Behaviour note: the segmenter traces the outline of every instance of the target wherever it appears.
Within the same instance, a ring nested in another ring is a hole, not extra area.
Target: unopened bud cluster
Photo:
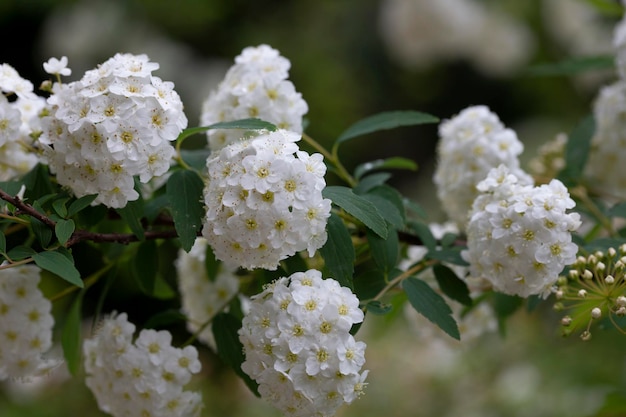
[[[243,371],[259,383],[259,393],[287,416],[333,416],[342,404],[352,402],[362,393],[368,371],[360,371],[364,361],[365,343],[355,340],[349,331],[354,324],[362,322],[364,316],[359,307],[359,300],[350,290],[332,279],[322,279],[321,272],[313,269],[278,279],[251,299],[250,311],[244,318],[239,334],[245,353],[245,360],[242,366]]]
[[[101,410],[115,417],[128,416],[174,416],[186,417],[199,416],[202,406],[202,401],[199,393],[182,389],[201,368],[197,350],[192,345],[182,349],[171,346],[172,336],[168,331],[142,330],[137,339],[133,342],[135,325],[129,322],[125,312],[106,318],[95,335],[84,342],[83,347],[85,359],[86,385],[93,393]]]
[[[578,257],[566,275],[559,278],[553,291],[556,301],[554,305],[555,310],[566,314],[561,319],[562,335],[567,336],[578,332],[582,340],[589,340],[591,336],[591,329],[593,324],[606,319],[614,325],[619,328],[615,318],[626,316],[626,282],[624,275],[626,268],[626,244],[616,249],[612,247],[605,252],[598,251],[586,257],[582,256]]]

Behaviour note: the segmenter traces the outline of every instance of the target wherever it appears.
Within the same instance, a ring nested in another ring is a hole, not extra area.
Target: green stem
[[[598,207],[592,200],[589,196],[587,192],[586,188],[580,187],[575,187],[569,192],[574,196],[578,198],[581,202],[604,228],[610,235],[612,237],[619,237],[615,230],[611,222],[610,218],[606,217]]]
[[[349,173],[340,161],[338,155],[338,146],[333,147],[333,153],[330,152],[320,144],[311,137],[303,132],[302,137],[306,143],[307,143],[324,156],[325,159],[335,167],[337,175],[348,184],[353,187],[358,183]]]
[[[435,260],[426,260],[428,261],[423,261],[417,264],[396,277],[387,284],[371,301],[377,301],[381,299],[385,294],[404,280],[417,273],[439,262]]]
[[[93,285],[107,272],[112,268],[113,264],[108,264],[99,270],[95,272],[89,276],[84,280],[84,289],[87,289]],[[66,296],[76,291],[82,289],[76,286],[71,286],[64,289],[50,297],[49,300],[53,302]]]

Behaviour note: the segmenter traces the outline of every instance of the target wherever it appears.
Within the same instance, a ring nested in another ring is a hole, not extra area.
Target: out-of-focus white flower
[[[181,349],[171,346],[172,335],[167,331],[142,330],[134,343],[132,338],[136,327],[129,322],[124,312],[107,318],[102,322],[98,331],[92,338],[85,340],[83,348],[85,358],[86,384],[96,398],[100,409],[116,417],[132,415],[161,416],[161,415],[186,417],[199,416],[202,406],[200,393],[187,391],[183,389],[193,375],[199,372],[201,367],[197,350],[192,345]]]
[[[520,169],[518,157],[523,152],[523,144],[519,141],[515,132],[502,124],[497,115],[484,106],[470,106],[452,118],[441,123],[439,129],[439,142],[437,148],[437,164],[433,179],[437,189],[437,194],[443,209],[452,221],[456,222],[460,229],[464,229],[468,219],[468,214],[478,193],[476,185],[485,178],[490,169],[504,163],[523,183],[531,183],[532,179]]]
[[[483,73],[493,76],[506,76],[516,71],[528,60],[533,49],[534,42],[531,31],[522,23],[509,16],[476,0],[386,0],[381,3],[379,27],[382,37],[391,53],[399,63],[409,68],[426,68],[443,61],[464,59],[474,64]]]
[[[576,205],[569,195],[567,188],[558,180],[537,187],[521,183],[503,164],[490,171],[486,179],[479,183],[477,187],[481,192],[474,202],[467,230],[467,250],[462,251],[462,257],[469,263],[472,277],[481,277],[491,282],[495,290],[508,294],[526,297],[537,294],[547,296],[565,266],[575,262],[578,247],[572,240],[571,233],[581,225],[579,213],[566,213]]]
[[[216,277],[208,277],[205,265],[206,253],[208,244],[205,238],[198,237],[189,253],[181,249],[175,264],[178,277],[178,285],[181,295],[182,310],[187,318],[187,329],[194,334],[208,321],[224,308],[227,303],[239,292],[239,280],[235,274],[221,267]],[[215,340],[210,326],[206,326],[196,337],[216,351]]]
[[[160,66],[150,61],[146,55],[117,54],[96,68],[86,72],[81,80],[67,84],[55,84],[48,102],[50,106],[50,116],[43,119],[44,123],[43,133],[39,139],[51,170],[60,184],[69,188],[78,197],[97,193],[94,203],[116,208],[124,207],[128,201],[136,200],[139,196],[134,187],[134,177],[138,176],[142,184],[168,172],[175,151],[171,143],[187,125],[187,119],[183,111],[183,105],[172,84],[150,74]]]
[[[32,265],[24,265],[0,270],[0,380],[9,378],[26,379],[32,377],[44,375],[59,364],[60,360],[48,359],[44,358],[44,354],[52,347],[52,336],[54,321],[51,311],[52,306],[49,300],[44,297],[38,286],[40,279],[40,269]]]
[[[354,401],[363,391],[368,371],[360,371],[364,363],[365,343],[356,341],[349,332],[353,324],[363,321],[363,313],[359,308],[359,301],[351,291],[332,279],[322,279],[321,272],[314,269],[278,279],[266,287],[264,291],[251,298],[250,311],[245,315],[239,334],[246,357],[241,369],[259,383],[259,391],[264,398],[288,416],[333,416],[340,405]]]
[[[256,47],[247,47],[235,59],[235,63],[228,71],[224,79],[202,104],[201,125],[206,126],[214,123],[249,118],[258,118],[272,123],[281,129],[302,133],[302,117],[308,110],[307,104],[296,90],[292,82],[287,80],[290,61],[268,45],[263,44]],[[207,131],[208,143],[210,148],[215,151],[241,138],[243,131],[236,129],[218,129]]]
[[[54,75],[58,75],[67,76],[71,75],[71,69],[67,67],[68,63],[68,57],[64,56],[60,59],[52,57],[46,62],[42,64],[44,69],[48,74]]]
[[[326,222],[330,215],[331,201],[322,197],[325,168],[321,162],[321,155],[309,155],[299,150],[296,143],[301,136],[294,132],[280,130],[263,133],[250,139],[236,142],[223,148],[207,161],[209,179],[204,193],[207,210],[202,233],[213,249],[216,256],[230,268],[242,267],[248,269],[261,268],[275,270],[280,261],[301,251],[307,250],[310,257],[327,241]]]

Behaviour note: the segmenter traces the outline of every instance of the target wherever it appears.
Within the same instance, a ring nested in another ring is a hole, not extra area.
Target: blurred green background
[[[267,43],[291,60],[290,78],[309,105],[307,133],[328,147],[345,128],[364,117],[388,110],[419,110],[447,119],[469,105],[486,104],[517,132],[526,149],[522,161],[528,161],[538,146],[561,132],[569,132],[588,112],[599,87],[615,78],[611,67],[570,76],[535,77],[527,70],[534,65],[577,57],[610,55],[613,27],[622,15],[617,1],[553,0],[254,0],[129,0],[125,1],[1,0],[0,4],[1,62],[8,63],[36,85],[47,77],[41,66],[49,57],[68,56],[73,80],[117,52],[145,53],[162,68],[155,74],[174,83],[185,104],[191,127],[198,124],[201,104],[244,47]],[[371,369],[366,396],[340,412],[341,416],[571,416],[591,416],[599,409],[608,393],[624,389],[626,370],[623,335],[599,332],[590,343],[558,337],[558,319],[547,304],[531,312],[522,310],[512,317],[504,337],[494,331],[468,343],[452,343],[442,332],[426,335],[418,330],[428,325],[406,316],[400,306],[392,316],[369,316],[358,336],[368,344],[366,368]],[[349,169],[364,161],[393,156],[410,157],[419,163],[418,172],[399,172],[390,182],[421,203],[435,221],[443,220],[431,182],[437,136],[436,125],[380,132],[342,145],[341,156]],[[8,382],[0,386],[0,417],[100,416],[93,398],[78,379],[68,379],[61,368],[50,377],[28,384]],[[205,416],[279,416],[270,406],[252,396],[207,348],[203,350],[205,369],[195,385],[204,391]],[[115,297],[120,306],[134,299],[132,289]],[[143,321],[151,312],[138,312]]]

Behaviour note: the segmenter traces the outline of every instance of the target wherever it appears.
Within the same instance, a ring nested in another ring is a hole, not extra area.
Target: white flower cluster
[[[487,106],[479,105],[466,108],[453,118],[443,121],[439,127],[439,140],[437,150],[437,164],[433,179],[442,208],[451,220],[455,222],[463,230],[468,220],[468,214],[478,193],[476,185],[485,178],[489,170],[504,163],[522,182],[531,183],[532,179],[520,169],[518,157],[523,151],[523,144],[519,141],[515,132],[502,124],[497,115],[490,111]]]
[[[475,200],[467,230],[467,250],[462,251],[462,257],[470,264],[471,274],[475,277],[481,277],[490,281],[495,290],[508,294],[526,297],[536,294],[547,295],[565,266],[573,263],[576,259],[577,245],[573,243],[571,233],[581,225],[580,216],[576,213],[565,213],[572,208],[576,205],[569,195],[567,188],[558,180],[537,187],[521,183],[505,166],[501,166],[490,171],[486,179],[479,183],[477,187],[482,193]]]
[[[189,253],[180,250],[175,264],[178,278],[178,286],[180,293],[183,313],[187,316],[187,329],[194,334],[208,321],[212,319],[239,291],[239,279],[231,272],[221,268],[215,277],[208,277],[205,265],[206,253],[208,244],[205,238],[198,237]],[[216,350],[216,346],[211,327],[207,325],[198,335],[197,339]]]
[[[401,64],[409,68],[427,68],[444,61],[466,59],[480,71],[490,76],[506,76],[521,68],[529,58],[533,48],[534,39],[532,33],[524,23],[480,1],[472,0],[383,0],[381,6],[379,26],[382,38],[394,58]]]
[[[238,141],[216,152],[207,160],[208,182],[205,191],[205,202],[207,209],[203,230],[203,234],[213,249],[216,256],[230,268],[242,267],[248,269],[260,268],[275,270],[280,261],[306,249],[311,257],[327,240],[326,225],[331,210],[331,201],[322,197],[322,191],[325,186],[324,174],[326,170],[321,153],[311,155],[299,149],[296,143],[301,137],[298,133],[282,130],[272,132],[266,132],[247,140]]]
[[[51,313],[51,302],[44,297],[38,286],[40,279],[40,269],[32,265],[24,265],[0,270],[0,380],[11,378],[25,378],[43,375],[54,367],[58,365],[59,361],[52,359],[46,359],[42,356],[52,347],[52,335],[54,323],[54,319]]]
[[[47,100],[51,108],[49,117],[44,118],[45,123],[40,142],[44,145],[49,166],[60,184],[69,188],[78,197],[94,194],[98,195],[94,203],[116,208],[124,207],[128,201],[135,200],[140,196],[134,188],[134,177],[138,176],[140,181],[144,183],[167,172],[175,152],[171,143],[187,125],[187,119],[183,111],[183,105],[171,82],[166,82],[151,74],[160,65],[149,61],[147,55],[118,54],[87,73],[79,80],[68,84],[54,83],[52,96]]]
[[[41,130],[40,125],[39,114],[45,106],[45,99],[36,95],[33,91],[33,86],[31,82],[22,78],[14,68],[7,64],[1,64],[0,69],[0,181],[6,181],[28,172],[38,161],[36,154],[30,150],[34,140],[31,135],[35,135]],[[15,99],[9,99],[10,95],[15,95]]]
[[[287,416],[332,416],[343,403],[350,403],[362,394],[368,371],[360,372],[364,362],[365,343],[356,340],[349,332],[353,324],[362,322],[364,316],[359,307],[359,301],[351,291],[332,279],[322,279],[321,272],[314,269],[280,278],[251,299],[250,311],[244,318],[239,334],[245,353],[245,359],[241,369],[259,383],[259,393]]]
[[[170,346],[172,337],[168,331],[142,330],[134,344],[132,339],[136,327],[128,321],[126,313],[122,313],[106,318],[95,335],[84,342],[83,347],[85,358],[86,384],[95,396],[101,410],[116,417],[127,416],[171,417],[178,416],[190,417],[200,415],[202,402],[200,393],[182,390],[184,386],[192,379],[192,374],[199,373],[201,366],[196,348],[191,345],[181,349]]]
[[[201,123],[204,127],[219,122],[251,118],[258,118],[274,124],[279,128],[299,133],[303,132],[302,119],[308,110],[308,105],[296,90],[292,82],[288,80],[288,71],[291,65],[289,60],[280,55],[279,51],[265,44],[255,47],[247,47],[235,59],[235,63],[229,70],[224,79],[202,104]],[[210,149],[215,151],[241,138],[243,131],[236,129],[208,130],[207,135]]]

